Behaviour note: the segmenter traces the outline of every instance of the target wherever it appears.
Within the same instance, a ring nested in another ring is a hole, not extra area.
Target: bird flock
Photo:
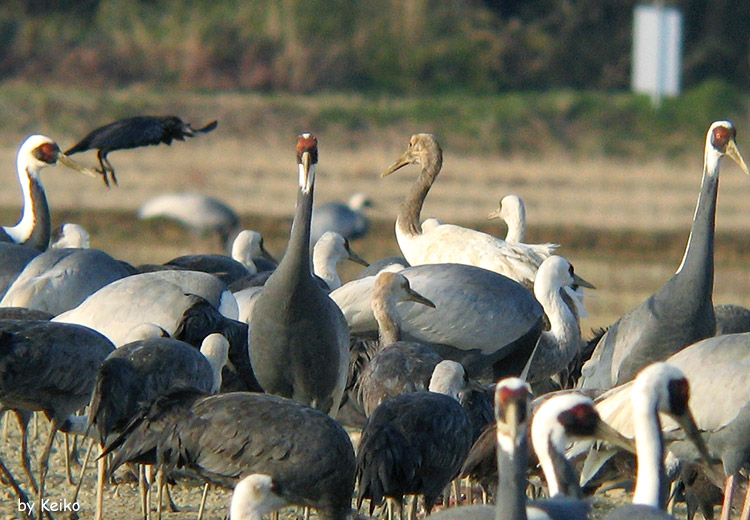
[[[526,208],[518,195],[505,194],[489,217],[506,221],[505,239],[420,214],[443,165],[443,150],[434,134],[414,134],[396,162],[383,161],[383,177],[414,164],[419,171],[395,218],[395,239],[403,256],[365,262],[349,244],[367,234],[369,198],[357,193],[348,204],[313,205],[320,146],[314,134],[299,134],[289,172],[299,181],[287,249],[278,261],[265,249],[260,232],[240,229],[240,217],[220,201],[194,193],[165,193],[140,207],[139,218],[174,217],[194,229],[216,231],[232,254],[188,254],[160,264],[132,265],[91,246],[97,239],[75,223],[64,224],[57,240],[52,237],[50,209],[40,177],[41,169],[60,164],[117,186],[109,152],[171,142],[215,130],[217,121],[196,129],[174,116],[135,116],[97,128],[64,153],[52,139],[37,134],[26,139],[17,152],[17,172],[24,204],[18,224],[0,228],[0,411],[7,427],[12,411],[21,430],[19,456],[5,449],[0,455],[0,512],[24,518],[108,518],[109,507],[126,508],[136,518],[162,518],[164,503],[202,519],[207,495],[233,490],[220,515],[235,520],[258,520],[281,509],[299,508],[295,514],[338,520],[366,517],[458,519],[674,519],[667,509],[683,498],[689,519],[699,510],[709,519],[720,501],[722,520],[750,518],[750,329],[745,308],[713,306],[715,216],[721,159],[728,156],[747,174],[732,122],[714,121],[706,135],[701,186],[685,252],[674,275],[659,290],[592,340],[581,337],[585,292],[595,289],[557,252],[558,244],[526,244]],[[632,490],[632,501],[600,514],[601,493],[613,483]],[[63,451],[70,488],[47,485],[52,452]],[[77,500],[82,482],[96,466],[96,503],[84,511]],[[188,483],[203,483],[203,491],[175,503],[169,489]],[[343,259],[365,265],[358,278],[343,281],[337,269]],[[67,156],[96,148],[99,169],[84,167]],[[140,502],[130,505],[116,490],[130,480],[138,485]],[[48,433],[38,447],[30,431],[41,415],[49,421]],[[76,479],[70,465],[77,459],[81,472]]]

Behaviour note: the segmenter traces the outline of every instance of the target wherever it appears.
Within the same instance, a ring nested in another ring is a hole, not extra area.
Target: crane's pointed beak
[[[275,265],[278,265],[278,262],[272,254],[261,244],[260,249],[261,257],[262,257],[271,262]]]
[[[314,165],[312,162],[312,157],[309,151],[305,151],[300,155],[299,174],[300,172],[299,184],[304,193],[310,193],[314,182]]]
[[[57,163],[68,167],[93,178],[98,178],[101,174],[94,171],[81,165],[63,153],[58,151],[57,158]]]
[[[409,156],[408,150],[383,173],[381,175],[382,178],[391,174],[397,170],[411,163]]]
[[[348,253],[348,259],[365,267],[369,267],[369,263],[352,250],[351,249],[347,244],[346,248]]]
[[[715,464],[720,463],[720,461],[711,456],[707,446],[696,424],[691,412],[688,407],[685,412],[685,413],[679,416],[675,416],[674,418],[685,432],[689,440],[694,444],[698,451],[703,462],[709,466]]]
[[[487,219],[488,220],[500,219],[501,217],[501,210],[497,209],[488,214]]]
[[[631,453],[635,453],[635,444],[633,440],[625,437],[605,422],[599,419],[594,431],[594,436],[601,440],[623,449]]]
[[[735,161],[745,173],[750,175],[750,171],[739,151],[734,140],[730,140],[727,144],[726,150],[725,154]]]
[[[409,301],[413,301],[432,308],[436,307],[434,303],[430,300],[409,287],[405,289],[409,296]]]
[[[592,284],[574,273],[573,275],[574,283],[575,284],[579,286],[592,289],[596,289],[596,287]]]
[[[202,127],[197,129],[193,129],[194,132],[205,133],[211,132],[212,131],[217,127],[218,123],[216,120],[214,120]]]

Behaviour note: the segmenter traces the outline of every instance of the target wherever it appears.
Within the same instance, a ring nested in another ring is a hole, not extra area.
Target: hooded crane
[[[184,141],[185,137],[192,137],[197,133],[207,133],[217,128],[217,122],[213,121],[201,128],[196,129],[176,116],[136,116],[113,122],[93,130],[65,153],[69,155],[93,149],[98,149],[97,155],[101,168],[100,172],[106,185],[110,186],[108,174],[116,186],[117,182],[114,169],[107,157],[108,153],[117,150],[133,148],[164,143],[171,146],[172,140]]]
[[[597,344],[590,360],[582,368],[581,388],[607,389],[633,379],[639,370],[651,362],[664,359],[688,345],[715,334],[715,318],[712,300],[714,273],[714,236],[720,160],[725,155],[735,160],[744,172],[750,173],[735,144],[736,130],[729,121],[719,121],[712,123],[706,135],[702,184],[684,256],[676,272],[662,288],[611,326]]]
[[[254,473],[245,477],[236,484],[231,498],[229,520],[263,520],[263,515],[277,510],[288,503],[283,495],[283,491],[280,486],[270,475],[259,473]]]
[[[328,231],[337,232],[348,240],[354,240],[362,237],[367,233],[369,226],[369,220],[364,211],[367,208],[372,207],[372,202],[364,193],[357,193],[351,196],[347,204],[343,204],[339,202],[330,202],[314,209],[311,222],[311,245],[315,244]]]
[[[398,273],[382,272],[377,275],[372,295],[372,304],[373,312],[378,322],[378,343],[377,350],[353,382],[354,389],[365,416],[369,416],[385,400],[400,394],[427,390],[434,370],[443,359],[428,346],[421,343],[402,341],[400,337],[400,318],[395,305],[400,301],[413,301],[434,309],[434,304],[411,288],[407,278]]]
[[[268,474],[282,491],[287,503],[315,508],[322,520],[346,520],[351,515],[351,500],[354,487],[355,455],[349,436],[343,428],[332,418],[304,404],[274,395],[239,392],[205,396],[184,392],[157,401],[147,412],[134,420],[128,430],[109,447],[118,450],[110,472],[127,461],[159,463],[168,475],[174,468],[179,468],[210,483],[232,489],[238,480],[252,473]]]
[[[254,306],[250,322],[250,359],[258,381],[265,392],[290,398],[310,405],[335,416],[342,399],[348,370],[349,352],[349,334],[346,320],[338,307],[318,284],[310,271],[310,257],[309,253],[310,227],[316,167],[318,159],[317,138],[306,132],[298,138],[296,149],[299,174],[299,186],[297,205],[288,246],[283,258],[266,283]]]
[[[240,221],[239,217],[235,211],[225,203],[215,198],[196,193],[164,193],[145,201],[139,208],[136,214],[139,219],[165,218],[175,221],[199,234],[206,235],[215,233],[219,236],[222,247],[227,248],[231,243],[230,239],[239,227]]]
[[[510,194],[503,197],[500,201],[498,210],[492,212],[488,215],[487,219],[502,219],[507,227],[505,241],[511,243],[524,243],[526,235],[526,213],[524,201],[518,195]],[[583,301],[584,295],[583,286],[576,285],[564,288],[564,296],[572,311],[580,317],[587,317]],[[540,250],[540,256],[545,259],[552,255],[558,244],[546,243],[538,246],[547,246],[547,252]],[[424,231],[425,221],[422,225]]]
[[[402,253],[410,265],[445,263],[455,263],[478,266],[504,275],[528,286],[532,285],[538,267],[549,252],[549,246],[507,242],[485,233],[455,225],[436,222],[425,229],[420,228],[420,214],[424,201],[442,166],[442,150],[435,136],[428,134],[416,134],[411,137],[407,150],[382,175],[388,175],[409,164],[418,164],[422,170],[417,180],[410,190],[400,208],[396,222],[396,236]]]
[[[370,500],[370,512],[387,497],[395,500],[400,511],[403,495],[424,495],[425,510],[429,514],[439,495],[457,474],[471,446],[472,426],[466,413],[458,402],[458,394],[466,384],[466,375],[460,364],[446,360],[436,366],[430,381],[429,392],[419,392],[396,395],[380,404],[370,416],[363,431],[357,453],[357,473],[359,484],[358,508],[366,497]]]
[[[106,337],[91,329],[82,326],[44,321],[22,320],[2,320],[0,324],[0,411],[15,410],[26,412],[43,411],[52,423],[39,463],[40,476],[38,484],[39,512],[44,494],[44,487],[52,445],[57,431],[69,431],[73,425],[71,416],[87,404],[93,390],[99,366],[115,347]],[[28,470],[28,453],[22,453],[24,466]],[[25,446],[26,428],[22,425]],[[36,487],[32,479],[32,487]]]
[[[21,218],[15,226],[1,226],[0,231],[0,242],[11,242],[16,244],[25,245],[44,252],[49,246],[51,231],[50,213],[44,189],[41,182],[40,173],[43,168],[51,165],[62,164],[89,176],[96,178],[98,174],[80,165],[61,152],[59,146],[51,138],[41,135],[32,135],[26,139],[19,149],[16,158],[18,176],[23,198],[23,202]]]
[[[430,264],[406,268],[398,272],[408,279],[410,287],[434,303],[434,309],[415,302],[402,302],[397,304],[401,322],[402,339],[427,343],[443,358],[461,362],[471,379],[477,377],[492,366],[495,379],[505,374],[520,374],[543,329],[543,309],[530,291],[517,282],[491,271],[473,266],[457,264]],[[344,312],[353,334],[376,333],[378,326],[371,307],[371,295],[376,276],[370,276],[347,283],[330,294]]]

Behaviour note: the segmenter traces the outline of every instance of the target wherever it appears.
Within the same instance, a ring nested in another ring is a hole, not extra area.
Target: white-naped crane
[[[217,128],[217,121],[212,121],[201,128],[193,128],[189,123],[185,123],[178,116],[135,116],[116,121],[94,129],[73,146],[65,152],[69,155],[97,148],[97,157],[105,184],[109,187],[109,176],[116,186],[117,180],[114,169],[106,156],[112,151],[152,145],[165,144],[170,145],[173,140],[184,141],[186,137],[193,137],[198,133],[207,133]]]
[[[715,334],[715,317],[712,299],[714,275],[714,237],[720,161],[725,155],[734,160],[745,173],[750,173],[735,144],[736,132],[734,125],[727,121],[716,121],[710,125],[705,140],[702,183],[684,256],[675,274],[654,294],[615,322],[598,342],[590,360],[582,368],[581,388],[605,390],[633,379],[640,369],[652,362],[663,360],[690,344]]]
[[[713,483],[724,490],[723,519],[729,518],[731,504],[741,472],[750,469],[750,385],[750,381],[747,376],[750,365],[750,333],[739,333],[708,338],[691,345],[666,359],[666,363],[678,369],[690,383],[689,405],[698,430],[706,444],[713,461],[717,458],[722,464],[706,468],[703,462],[706,458],[685,433],[680,432],[677,423],[665,420],[661,423],[669,451],[684,463],[697,464]],[[604,418],[623,435],[631,436],[640,428],[633,415],[634,404],[630,399],[632,381],[611,390],[597,399],[597,407]],[[587,464],[594,470],[600,467],[612,456],[604,451],[591,450]],[[750,499],[746,499],[746,504],[750,504]]]
[[[40,172],[43,168],[57,164],[61,164],[94,178],[99,177],[95,172],[80,165],[61,152],[57,143],[50,138],[42,135],[32,135],[25,140],[18,151],[16,160],[17,172],[23,198],[21,218],[15,226],[1,226],[0,231],[0,242],[10,242],[31,247],[43,251],[49,247],[51,232],[51,224],[50,213],[45,191],[41,182]]]
[[[335,416],[342,400],[348,371],[349,353],[349,333],[346,321],[341,311],[317,282],[310,271],[310,226],[318,152],[317,138],[308,132],[298,136],[296,150],[299,182],[296,209],[289,241],[284,256],[265,284],[254,306],[250,320],[250,359],[258,381],[265,392],[290,398],[310,405]]]

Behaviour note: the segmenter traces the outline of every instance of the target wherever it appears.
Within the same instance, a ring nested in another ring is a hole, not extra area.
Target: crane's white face
[[[23,143],[18,152],[18,157],[19,165],[22,161],[27,169],[33,171],[37,171],[47,166],[56,164],[60,153],[59,147],[51,138],[41,135],[32,135]]]

